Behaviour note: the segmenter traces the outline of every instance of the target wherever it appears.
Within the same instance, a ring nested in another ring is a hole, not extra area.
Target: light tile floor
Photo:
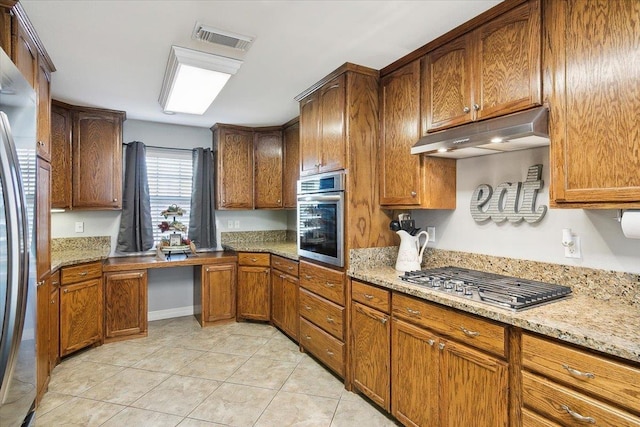
[[[109,344],[87,350],[66,359],[53,371],[48,392],[37,409],[36,427],[61,426],[178,426],[182,427],[239,426],[282,427],[286,426],[327,427],[355,426],[382,427],[398,425],[360,396],[345,390],[342,382],[306,354],[300,353],[297,345],[272,326],[253,323],[233,323],[202,328],[192,316],[149,322],[149,337]]]

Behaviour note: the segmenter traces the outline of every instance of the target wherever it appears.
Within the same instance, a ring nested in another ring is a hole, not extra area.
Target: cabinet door
[[[220,320],[234,318],[236,313],[236,263],[231,264],[224,264],[204,266],[202,270],[202,311],[204,322],[214,322]]]
[[[282,208],[283,180],[283,143],[281,131],[269,131],[267,132],[256,132],[254,136],[254,145],[253,149],[254,157],[254,204],[255,208]]]
[[[38,278],[42,279],[50,273],[51,261],[50,239],[51,231],[50,196],[51,168],[50,164],[41,159],[37,159],[37,181],[36,226],[37,232],[35,237],[36,241],[36,251],[37,273]]]
[[[425,427],[438,425],[439,377],[439,356],[437,348],[437,337],[429,332],[399,320],[393,319],[392,324],[392,349],[393,349],[391,382],[393,390],[391,407],[393,415],[406,426],[420,426]]]
[[[507,114],[541,104],[541,42],[540,1],[534,0],[517,7],[480,27],[474,34],[477,63],[474,67],[474,104],[480,107],[475,113],[475,120]]]
[[[410,154],[410,149],[418,140],[420,136],[420,61],[416,60],[382,79],[380,83],[380,152],[379,158],[381,175],[380,180],[380,204],[388,206],[399,205],[417,205],[421,204],[420,156]]]
[[[46,389],[49,379],[50,368],[49,361],[49,330],[48,326],[49,316],[50,278],[38,282],[36,297],[37,301],[36,316],[36,351],[37,395],[39,400]]]
[[[390,407],[390,357],[391,323],[388,315],[358,303],[352,303],[352,345],[353,383],[358,389],[380,406],[388,411]]]
[[[72,139],[73,183],[73,194],[72,203],[74,208],[121,209],[122,179],[122,117],[108,112],[96,112],[74,111]]]
[[[128,335],[145,334],[147,329],[147,277],[146,270],[112,273],[106,273],[104,277],[105,291],[105,338],[111,338]]]
[[[508,368],[507,363],[463,345],[449,341],[440,340],[441,354],[441,382],[440,395],[441,427],[457,427],[465,425],[472,425],[478,427],[508,426]]]
[[[320,163],[319,172],[325,172],[337,170],[345,168],[345,153],[346,149],[345,132],[345,125],[346,79],[344,74],[325,84],[321,90],[319,96],[320,118],[321,134],[320,155]]]
[[[297,341],[299,334],[299,292],[298,279],[292,276],[284,275],[283,282],[282,295],[283,306],[282,329],[291,337]]]
[[[273,324],[282,329],[284,322],[284,279],[285,275],[276,270],[272,269],[271,272],[271,319]]]
[[[319,94],[316,92],[311,94],[300,102],[300,175],[304,176],[318,173],[320,165],[320,148],[321,140],[320,111]]]
[[[284,143],[283,180],[283,202],[282,207],[287,208],[296,208],[297,204],[297,183],[300,173],[300,129],[299,122],[285,128],[283,136]]]
[[[69,209],[71,205],[72,169],[71,158],[71,145],[72,119],[70,110],[53,103],[51,111],[51,148],[52,152],[51,161],[52,178],[51,183],[51,207],[56,208]]]
[[[249,131],[221,128],[219,132],[219,138],[217,144],[217,169],[218,209],[253,209],[253,134]]]
[[[12,21],[17,27],[17,40],[15,46],[15,57],[13,58],[14,62],[21,73],[34,89],[37,88],[36,80],[37,72],[37,52],[33,41],[25,29],[15,17]]]
[[[266,267],[240,266],[238,270],[237,313],[238,318],[269,321],[270,316],[270,268]]]
[[[472,48],[470,35],[464,35],[429,53],[424,59],[423,80],[423,115],[426,119],[425,131],[430,132],[462,124],[471,121],[473,117],[471,94],[471,74]]]
[[[59,271],[52,276],[51,285],[51,289],[49,305],[49,364],[51,370],[59,363],[59,358],[60,310],[59,293],[60,287],[60,276]]]
[[[60,353],[61,357],[102,340],[103,297],[102,290],[102,278],[89,280],[71,285],[66,285],[61,288],[60,301]]]
[[[637,2],[597,0],[590,1],[558,0],[549,3],[545,11],[545,22],[554,23],[546,28],[545,41],[545,88],[549,87],[551,150],[550,156],[551,180],[550,199],[558,203],[583,203],[595,208],[620,207],[625,203],[635,202],[636,207],[640,199],[640,156],[640,139],[638,135],[638,113],[640,106],[637,83],[640,79],[640,70],[635,53],[640,42],[640,31],[629,31],[640,19],[640,12]]]
[[[51,74],[44,64],[44,59],[39,58],[38,64],[37,85],[38,108],[37,123],[37,155],[47,161],[51,161],[51,108],[50,85],[50,80]]]

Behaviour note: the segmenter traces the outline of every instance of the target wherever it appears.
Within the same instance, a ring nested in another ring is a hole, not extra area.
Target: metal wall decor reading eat
[[[473,193],[470,202],[471,215],[476,222],[483,222],[490,219],[497,223],[508,221],[516,224],[524,220],[529,223],[539,222],[546,214],[547,206],[541,205],[536,209],[535,204],[538,191],[544,186],[541,179],[542,164],[529,166],[526,182],[505,182],[498,185],[494,191],[489,184],[480,184]],[[519,208],[517,204],[522,188],[523,195]]]

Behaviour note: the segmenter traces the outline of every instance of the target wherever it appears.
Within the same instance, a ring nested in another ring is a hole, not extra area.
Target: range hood
[[[468,124],[429,134],[421,138],[411,149],[411,154],[424,154],[430,156],[453,158],[457,159],[539,147],[549,145],[548,124],[548,110],[545,106],[532,109],[504,116]]]

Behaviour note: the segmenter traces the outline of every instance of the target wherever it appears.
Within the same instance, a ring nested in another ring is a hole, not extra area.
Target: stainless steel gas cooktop
[[[515,311],[518,311],[537,306],[553,301],[569,297],[572,291],[570,287],[528,280],[456,267],[444,267],[439,268],[407,272],[399,277],[404,281],[460,297]]]

